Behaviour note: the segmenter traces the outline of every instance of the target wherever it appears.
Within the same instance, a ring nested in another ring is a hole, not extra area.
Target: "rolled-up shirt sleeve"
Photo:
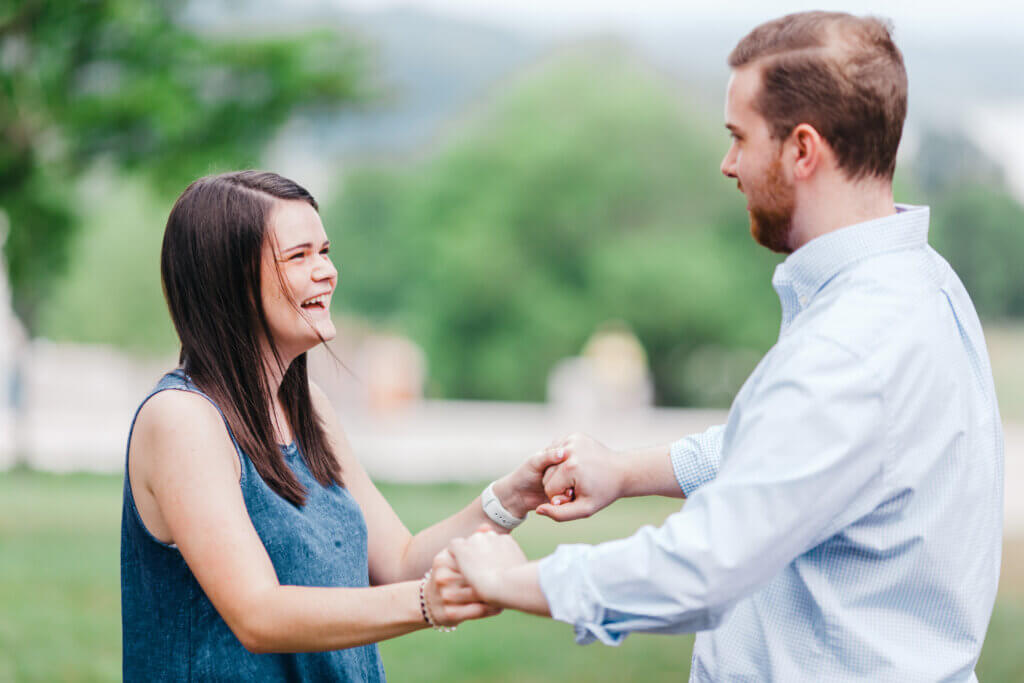
[[[714,479],[717,475],[721,458],[722,443],[725,425],[715,425],[703,432],[685,437],[671,444],[670,455],[674,474],[684,495],[688,497],[698,488]]]
[[[539,581],[554,618],[574,625],[577,642],[620,643],[630,631],[690,632],[714,628],[737,601],[753,593],[796,558],[876,507],[885,498],[885,425],[883,393],[868,362],[826,338],[804,336],[800,344],[777,344],[771,372],[748,383],[730,412],[729,422],[716,438],[721,438],[721,463],[717,476],[694,490],[682,510],[669,516],[661,527],[645,526],[631,537],[597,545],[564,545],[539,563]]]

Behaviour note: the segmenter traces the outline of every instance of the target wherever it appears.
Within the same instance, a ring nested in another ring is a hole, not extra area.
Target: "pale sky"
[[[331,0],[332,4],[345,9],[379,9],[398,6],[415,7],[501,24],[557,33],[615,29],[646,29],[662,27],[666,24],[723,23],[743,23],[752,26],[764,20],[791,12],[812,9],[840,10],[858,14],[875,14],[891,18],[895,23],[898,34],[921,36],[953,35],[964,30],[978,36],[988,34],[1021,39],[1024,59],[1024,3],[1013,0],[932,0],[925,2],[905,0],[847,2],[794,0],[731,0],[727,2],[697,2],[690,0],[551,0],[546,2],[505,0]]]

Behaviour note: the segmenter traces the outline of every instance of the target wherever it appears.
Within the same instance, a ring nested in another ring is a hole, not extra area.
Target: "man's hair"
[[[851,180],[866,177],[892,179],[907,106],[907,78],[902,56],[892,39],[890,22],[873,17],[858,17],[843,13],[815,11],[791,14],[758,26],[740,41],[728,57],[732,69],[753,65],[760,68],[761,84],[754,106],[767,122],[774,139],[783,140],[802,122],[813,126],[835,151],[839,166]]]

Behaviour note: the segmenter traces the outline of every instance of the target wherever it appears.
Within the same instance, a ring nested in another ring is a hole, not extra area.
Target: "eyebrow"
[[[308,249],[313,247],[312,243],[308,242],[304,242],[281,250],[282,254],[288,253],[300,249]],[[326,240],[323,245],[325,247],[330,247],[330,241]]]

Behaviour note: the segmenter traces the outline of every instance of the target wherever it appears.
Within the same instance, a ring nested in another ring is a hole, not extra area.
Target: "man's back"
[[[763,419],[787,408],[775,402],[775,390],[837,360],[854,368],[855,380],[839,386],[805,430],[815,433],[822,452],[804,453],[803,486],[819,477],[823,508],[830,511],[803,552],[768,583],[736,603],[717,629],[698,635],[691,677],[695,680],[728,680],[748,675],[775,680],[971,680],[995,599],[1001,542],[1003,479],[1002,431],[982,331],[970,299],[952,269],[926,244],[927,210],[915,209],[902,215],[840,230],[810,242],[780,266],[774,282],[784,306],[781,337],[740,392],[725,432],[719,477],[697,493],[715,497],[715,489],[740,479],[772,478],[773,453],[760,460],[750,447],[772,426]],[[795,488],[790,501],[785,480],[762,502],[767,506],[797,505],[803,491]],[[835,480],[861,468],[847,488]],[[791,434],[793,450],[800,452],[801,432]],[[849,496],[849,504],[834,505],[835,496]],[[794,512],[813,519],[813,509]],[[835,455],[828,438],[834,431]]]

